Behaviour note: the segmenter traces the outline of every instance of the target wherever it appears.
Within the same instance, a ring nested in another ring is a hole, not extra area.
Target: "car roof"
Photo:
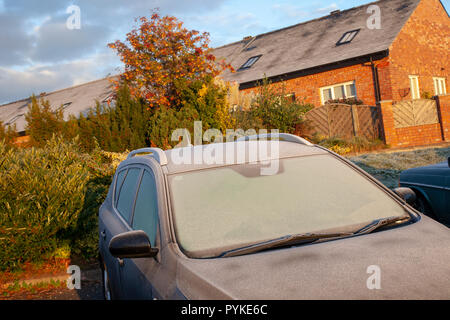
[[[263,141],[246,141],[236,142],[216,143],[205,145],[200,145],[173,149],[164,151],[168,160],[166,166],[168,174],[227,166],[231,165],[254,162],[256,154],[257,160],[262,161],[272,159],[278,159],[301,156],[306,156],[324,154],[329,153],[325,150],[313,145],[306,145],[292,142],[280,141],[267,140]],[[210,161],[205,161],[206,156],[211,156]],[[184,161],[179,160],[184,156]],[[262,156],[258,153],[262,150]]]

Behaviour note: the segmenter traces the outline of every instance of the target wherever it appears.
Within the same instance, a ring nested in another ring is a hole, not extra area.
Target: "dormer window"
[[[61,109],[65,110],[63,109],[65,109],[73,103],[71,102],[66,102],[68,103],[64,103],[61,107]]]
[[[349,31],[343,34],[343,35],[340,39],[336,44],[337,46],[345,44],[352,42],[352,41],[356,36],[359,33],[360,29],[356,29],[356,30]]]
[[[259,56],[255,56],[248,59],[238,70],[243,70],[251,68],[259,59],[262,55],[257,55]]]
[[[10,119],[5,125],[10,125],[17,121],[20,117],[24,115],[25,114],[20,114],[18,115],[17,115]]]
[[[113,102],[114,98],[114,94],[110,94],[105,98],[103,99],[102,104],[106,104],[109,105],[113,104],[114,100]]]

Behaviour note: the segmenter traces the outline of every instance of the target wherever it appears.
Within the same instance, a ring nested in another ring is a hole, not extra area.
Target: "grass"
[[[50,276],[58,274],[65,273],[69,264],[71,263],[71,259],[53,258],[45,260],[31,263],[32,262],[28,262],[23,264],[20,269],[12,271],[6,271],[0,272],[0,287],[5,283],[28,279],[32,279],[38,277]]]
[[[381,139],[375,139],[371,140],[364,137],[354,137],[350,139],[335,137],[329,138],[315,134],[310,140],[314,143],[320,145],[333,151],[341,155],[352,154],[379,150],[388,148]]]
[[[66,288],[66,282],[58,280],[52,280],[48,282],[41,282],[33,284],[28,284],[24,282],[16,281],[11,285],[7,287],[0,290],[0,300],[11,298],[19,294],[36,294],[40,292],[45,291],[51,290],[57,288]]]
[[[431,148],[419,150],[389,153],[388,152],[382,153],[365,154],[358,156],[350,156],[348,159],[379,180],[389,188],[394,188],[398,187],[398,182],[400,174],[403,171],[410,168],[419,167],[434,164],[445,161],[450,155],[450,147],[445,148]]]

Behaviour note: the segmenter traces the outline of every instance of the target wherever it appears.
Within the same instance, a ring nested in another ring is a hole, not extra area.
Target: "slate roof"
[[[225,59],[236,71],[251,57],[262,55],[256,63],[250,68],[232,73],[226,70],[222,75],[223,80],[235,81],[241,84],[263,79],[265,74],[268,78],[326,65],[337,62],[382,52],[388,49],[421,0],[382,0],[346,10],[320,18],[256,36],[249,40],[243,40],[220,47],[214,49],[213,54],[220,60]],[[368,29],[367,20],[372,13],[367,13],[368,7],[374,4],[381,8],[381,29]],[[336,44],[346,32],[361,29],[354,39],[349,43],[337,46]]]
[[[88,110],[96,105],[96,100],[102,103],[106,103],[105,99],[107,99],[113,94],[113,85],[111,81],[112,77],[109,77],[68,88],[48,93],[39,97],[49,100],[51,107],[55,110],[61,107],[62,105],[67,104],[64,110],[64,116],[67,121],[69,115],[79,116],[80,113],[86,113]],[[28,98],[6,104],[0,105],[0,121],[5,125],[15,124],[18,132],[23,132],[26,126],[25,115],[27,112],[31,99]]]

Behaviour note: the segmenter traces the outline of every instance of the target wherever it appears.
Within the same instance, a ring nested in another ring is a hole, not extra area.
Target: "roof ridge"
[[[81,86],[93,84],[93,83],[98,82],[120,76],[118,75],[114,75],[112,76],[108,76],[103,78],[90,81],[73,86],[60,89],[47,93],[47,92],[43,95],[38,95],[36,96],[37,98],[46,97],[51,94],[58,93],[63,91],[81,87]],[[2,104],[0,104],[0,108],[8,105],[11,104],[19,102],[24,101],[24,102],[29,100],[31,96],[29,97]]]
[[[278,29],[263,33],[254,36],[251,38],[255,38],[264,36],[278,32],[287,30],[288,29],[293,28],[313,22],[329,18],[330,17],[335,15],[339,15],[343,13],[346,13],[353,10],[359,9],[363,7],[369,6],[374,4],[384,2],[391,1],[393,0],[377,0],[368,3],[350,8],[344,10],[340,10],[338,13],[332,14],[331,13],[325,16],[320,17],[292,25]],[[226,44],[212,49],[214,50],[237,44],[244,41],[245,40],[241,40]],[[420,2],[422,0],[415,0]]]

